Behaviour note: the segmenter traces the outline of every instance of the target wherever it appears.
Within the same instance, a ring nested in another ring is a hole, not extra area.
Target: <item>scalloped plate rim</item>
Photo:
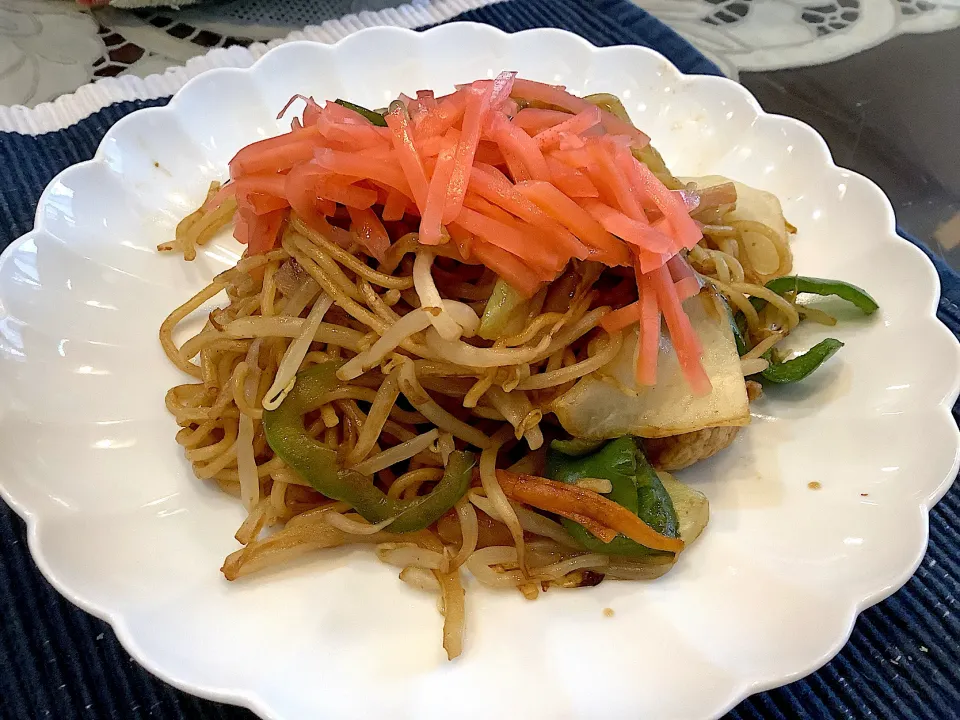
[[[928,278],[927,313],[953,342],[956,366],[960,369],[960,342],[935,316],[941,289],[936,268],[920,249],[896,233],[895,216],[890,201],[879,187],[868,178],[836,164],[824,139],[811,127],[795,118],[765,112],[747,89],[726,77],[685,75],[658,51],[642,46],[597,47],[578,35],[556,28],[536,28],[511,34],[482,23],[456,22],[438,26],[423,32],[393,27],[368,27],[325,47],[332,51],[362,35],[397,34],[421,36],[460,32],[463,28],[505,37],[520,37],[555,33],[577,42],[592,53],[625,52],[648,55],[668,66],[681,82],[716,82],[747,101],[757,117],[792,123],[817,140],[828,166],[867,186],[873,196],[872,202],[881,202],[888,232],[876,242],[897,244],[907,247],[923,265]],[[140,647],[123,614],[86,599],[57,576],[49,566],[39,538],[41,516],[12,494],[4,478],[0,478],[0,495],[27,524],[29,551],[45,579],[71,603],[110,624],[122,645],[138,663],[159,678],[184,691],[207,699],[243,706],[265,718],[281,718],[256,691],[200,684],[166,674]],[[855,600],[847,613],[843,633],[821,652],[814,663],[774,679],[741,682],[730,687],[728,703],[716,710],[717,717],[724,714],[750,695],[794,682],[824,666],[839,652],[849,639],[857,617],[866,609],[892,595],[912,577],[925,555],[929,537],[929,511],[950,488],[960,468],[960,430],[953,421],[951,408],[960,393],[960,375],[958,371],[947,395],[937,408],[945,424],[953,425],[954,455],[950,471],[917,505],[923,516],[923,535],[910,564],[890,583]],[[319,45],[311,41],[302,40],[280,45],[265,54],[250,66],[241,68],[214,68],[189,80],[165,106],[144,108],[123,117],[107,131],[93,158],[67,167],[53,178],[41,194],[36,212],[34,229],[12,242],[0,255],[0,266],[8,262],[21,246],[44,232],[42,212],[52,186],[81,167],[103,162],[103,147],[125,124],[137,121],[145,113],[176,113],[181,97],[209,74],[254,74],[276,50],[293,45]]]

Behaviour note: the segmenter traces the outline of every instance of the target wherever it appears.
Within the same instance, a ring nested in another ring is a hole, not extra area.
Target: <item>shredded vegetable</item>
[[[775,196],[724,178],[675,178],[617,97],[601,93],[581,98],[561,87],[504,73],[458,86],[446,96],[424,88],[375,111],[342,99],[326,102],[295,95],[278,116],[296,107],[287,132],[245,146],[229,162],[229,181],[209,184],[200,208],[186,216],[160,250],[179,252],[189,262],[231,221],[234,238],[246,246],[241,258],[164,319],[158,334],[163,351],[190,380],[169,389],[163,401],[181,428],[175,436],[195,474],[240,499],[246,515],[234,537],[245,547],[228,555],[221,570],[229,581],[314,550],[364,544],[411,586],[437,595],[448,658],[462,653],[465,621],[463,570],[485,585],[534,598],[551,587],[584,587],[609,579],[653,579],[667,571],[708,522],[707,499],[658,470],[684,468],[734,443],[762,387],[797,382],[813,372],[842,345],[831,338],[788,360],[778,345],[804,319],[834,325],[836,318],[797,302],[798,294],[834,295],[871,314],[878,308],[867,292],[846,283],[794,275],[788,235],[794,233]],[[197,319],[196,332],[181,343],[179,326]]]
[[[540,285],[555,280],[572,259],[638,267],[638,287],[651,286],[642,304],[607,321],[608,328],[639,320],[652,332],[659,316],[664,316],[693,388],[699,393],[707,390],[695,347],[677,304],[700,289],[692,275],[678,280],[676,289],[664,287],[659,269],[682,249],[693,247],[702,236],[682,195],[667,188],[634,154],[648,145],[648,138],[629,123],[621,109],[609,102],[590,103],[559,87],[517,78],[515,73],[503,73],[493,80],[471,82],[442,99],[425,90],[414,98],[402,97],[383,115],[342,99],[321,105],[307,97],[302,119],[286,134],[255,143],[241,150],[230,163],[231,180],[211,202],[216,204],[229,195],[237,199],[235,238],[248,245],[248,254],[264,253],[279,245],[287,217],[292,211],[312,230],[326,236],[337,235],[337,207],[345,207],[353,240],[381,261],[392,244],[384,223],[409,219],[418,225],[420,243],[434,247],[453,241],[461,257],[472,256],[493,270],[523,297],[531,297]],[[427,283],[417,289],[427,291],[429,319],[444,340],[454,340],[458,332]],[[638,357],[638,377],[653,381],[656,359],[647,345]],[[553,109],[517,108],[519,102],[544,104]],[[422,270],[414,275],[424,282],[428,276]]]

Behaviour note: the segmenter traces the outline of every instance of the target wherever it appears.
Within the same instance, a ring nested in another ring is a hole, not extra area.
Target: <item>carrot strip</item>
[[[262,156],[290,144],[307,140],[320,140],[320,131],[314,127],[310,127],[303,130],[296,130],[252,143],[240,149],[230,162],[230,177],[238,177],[250,172],[258,172],[247,167],[249,163],[255,162]],[[277,169],[269,166],[263,169],[274,171]]]
[[[592,106],[589,102],[567,92],[564,88],[528,80],[517,79],[514,83],[512,94],[514,98],[537,101],[577,113]],[[636,147],[643,147],[649,144],[649,137],[630,124],[605,111],[601,110],[601,124],[608,133],[628,136]]]
[[[236,182],[231,180],[223,184],[214,195],[203,203],[202,207],[205,212],[209,212],[217,208],[229,197],[235,195],[237,189]]]
[[[304,99],[306,100],[304,109],[302,113],[302,124],[306,127],[315,125],[321,115],[322,110],[319,105],[312,96]]]
[[[256,215],[255,219],[251,225],[247,243],[248,254],[253,255],[267,252],[275,247],[280,229],[288,214],[286,208],[261,215]]]
[[[460,213],[480,138],[481,129],[489,105],[492,89],[481,91],[473,89],[469,92],[454,163],[447,190],[442,219],[443,224],[448,224],[454,221]]]
[[[671,257],[667,264],[672,280],[676,283],[688,278],[695,278],[697,275],[686,259],[679,255]]]
[[[290,207],[289,203],[286,198],[257,192],[253,192],[246,195],[247,200],[254,213],[258,215],[262,215],[274,211]]]
[[[420,120],[427,115],[428,111],[426,107],[422,105],[418,97],[410,101],[407,106],[409,114],[415,128]]]
[[[389,133],[380,132],[385,128],[379,128],[369,125],[351,124],[333,121],[327,117],[320,117],[316,125],[325,138],[342,143],[354,150],[385,146],[389,147],[390,143]]]
[[[497,116],[492,125],[492,135],[506,157],[508,151],[516,159],[523,164],[529,177],[524,179],[531,179],[545,181],[550,181],[551,176],[547,163],[539,146],[526,132],[507,121],[503,116]]]
[[[668,253],[655,253],[640,249],[635,250],[635,256],[642,273],[647,273],[657,269],[665,264],[672,256]]]
[[[324,148],[315,150],[314,157],[318,165],[332,172],[356,178],[373,180],[391,187],[409,197],[413,196],[410,185],[397,160],[397,154],[392,151],[385,155],[370,153],[352,153]]]
[[[643,275],[637,274],[640,309],[640,329],[636,371],[636,380],[640,386],[652,386],[656,384],[657,367],[660,333],[660,311],[657,305],[655,292],[645,280]]]
[[[541,281],[533,269],[529,267],[519,258],[509,252],[490,243],[475,239],[468,247],[469,253],[484,265],[492,270],[526,298],[532,297],[540,287]]]
[[[437,101],[433,90],[417,90],[417,98],[423,107],[427,109],[428,111],[434,109],[437,105]]]
[[[637,221],[631,218],[598,200],[590,198],[582,198],[577,201],[579,205],[601,224],[607,231],[627,242],[638,247],[653,253],[672,253],[676,250],[673,239],[659,232],[646,223]]]
[[[257,217],[250,208],[242,207],[238,205],[238,209],[235,215],[235,220],[233,236],[241,244],[248,245],[252,226]]]
[[[524,195],[518,186],[514,186],[501,177],[477,167],[470,178],[469,190],[475,193],[534,226],[547,232],[557,245],[557,250],[579,259],[585,259],[589,253],[588,248],[576,238],[573,234]]]
[[[597,171],[602,181],[615,199],[616,204],[623,213],[634,220],[645,222],[646,218],[642,208],[634,194],[627,178],[615,161],[615,149],[608,143],[598,141],[590,143],[589,150],[590,154],[597,166]]]
[[[628,305],[611,312],[602,319],[600,324],[607,332],[612,334],[621,330],[629,325],[639,322],[641,318],[642,310],[641,302],[639,300]]]
[[[455,129],[451,129],[444,137],[444,146],[440,152],[430,181],[425,205],[420,224],[420,242],[427,245],[439,245],[442,241],[441,227],[447,190],[454,168],[459,134]]]
[[[549,180],[560,190],[572,198],[595,198],[600,195],[596,187],[587,176],[563,163],[551,156],[547,156],[545,160],[550,174]]]
[[[498,181],[505,183],[512,186],[513,184],[505,173],[496,166],[478,161],[473,165],[475,170],[481,171],[498,179]]]
[[[645,281],[649,283],[656,294],[657,302],[664,316],[673,346],[682,370],[694,394],[702,396],[709,393],[712,388],[710,381],[703,368],[700,359],[702,348],[688,317],[683,309],[674,283],[666,266],[644,275]]]
[[[543,230],[520,220],[499,206],[492,203],[473,192],[468,192],[463,206],[497,222],[510,229],[513,234],[504,241],[514,243],[508,249],[519,256],[530,266],[538,269],[541,276],[552,280],[556,273],[565,266],[569,256],[561,252],[554,237],[550,236]],[[520,244],[515,242],[518,233],[523,239],[522,245],[524,249],[522,253],[518,250]],[[495,245],[502,245],[502,242],[494,242]]]
[[[533,296],[539,288],[540,282],[533,271],[518,258],[508,252],[474,237],[471,233],[455,223],[447,228],[462,259],[466,262],[480,263],[493,270],[526,298]]]
[[[470,261],[473,257],[472,249],[475,239],[473,235],[458,225],[449,225],[447,229],[461,257],[466,261]]]
[[[516,219],[502,208],[488,201],[475,193],[469,192],[464,201],[464,207],[471,209],[505,224],[509,225]]]
[[[604,526],[613,529],[640,544],[655,550],[678,553],[685,547],[681,538],[670,538],[659,533],[628,509],[597,493],[572,485],[532,475],[514,473],[504,470],[497,470],[497,478],[505,494],[512,499],[549,512],[562,513],[573,513],[589,517]]]
[[[458,91],[437,101],[437,106],[422,118],[416,129],[419,140],[443,134],[461,120],[464,114],[466,107],[467,94],[465,90]]]
[[[393,194],[399,197],[393,202],[402,202],[398,207],[402,208],[404,213],[412,216],[419,217],[419,211],[414,201],[388,185],[380,183],[373,179],[365,181],[364,187],[368,186],[376,190],[378,197],[377,204],[384,206]],[[391,217],[386,217],[385,220],[390,221]]]
[[[362,115],[354,110],[333,101],[327,101],[322,110],[323,115],[336,122],[344,122],[357,125],[371,125],[370,121]]]
[[[524,108],[517,113],[513,119],[513,123],[519,128],[529,133],[535,134],[563,122],[571,117],[570,113],[563,111],[535,108]]]
[[[586,144],[582,136],[568,133],[564,133],[559,135],[557,144],[560,150],[576,150],[585,147]]]
[[[645,214],[651,213],[655,216],[661,214],[656,204],[643,187],[643,183],[636,169],[637,161],[628,147],[622,143],[609,145],[614,157],[614,162],[624,177],[636,202],[641,208]],[[663,228],[664,234],[672,238],[674,234],[669,228]],[[676,250],[683,246],[674,241]],[[638,222],[644,219],[637,217]]]
[[[293,168],[285,177],[284,195],[296,214],[309,226],[318,229],[327,224],[325,216],[331,207],[324,207],[318,196],[316,183],[316,179],[326,172],[320,168],[306,163]]]
[[[332,177],[328,175],[319,175],[315,181],[318,197],[324,199],[331,200],[336,203],[359,209],[367,209],[377,202],[377,191],[342,182],[338,182]]]
[[[647,194],[653,201],[669,224],[678,243],[682,246],[691,249],[702,239],[702,233],[696,223],[689,215],[683,200],[664,186],[662,182],[643,164],[631,157],[632,162],[629,166],[629,172],[635,185]]]
[[[598,539],[605,543],[609,543],[619,534],[614,530],[605,526],[593,519],[579,513],[569,512],[564,511],[562,512],[554,511],[555,514],[575,522],[583,527]]]
[[[382,214],[382,219],[388,222],[401,220],[404,216],[407,204],[407,199],[401,192],[394,190],[390,190],[387,195]]]
[[[552,255],[543,248],[532,247],[527,236],[522,232],[506,222],[488,217],[468,208],[462,208],[456,220],[457,224],[489,243],[509,252],[519,258],[532,267],[540,269],[541,279],[553,279],[551,274],[559,271],[565,263],[556,255]]]
[[[390,240],[386,230],[374,211],[367,209],[361,210],[351,207],[347,207],[352,224],[351,228],[357,235],[360,241],[377,261],[382,261],[386,252],[390,245]]]
[[[279,112],[276,117],[277,120],[281,119],[286,113],[295,101],[299,99],[305,101],[305,109],[312,101],[315,106],[316,104],[312,97],[308,97],[301,94],[293,94],[287,102]]]
[[[493,80],[492,90],[490,98],[490,107],[496,110],[505,102],[509,100],[515,81],[517,75],[517,71],[503,71]]]
[[[274,173],[263,173],[261,174],[247,175],[233,182],[237,193],[258,193],[282,197],[285,192],[286,175]]]
[[[515,183],[533,179],[532,175],[519,155],[511,148],[505,145],[501,145],[500,148],[510,175]]]
[[[590,153],[581,147],[576,149],[567,149],[555,150],[550,153],[550,156],[573,169],[585,168],[593,163]]]
[[[699,294],[701,290],[700,282],[694,277],[688,277],[674,283],[678,296],[682,302]]]
[[[499,107],[500,111],[509,117],[515,116],[519,111],[519,106],[517,102],[511,98],[507,98]]]
[[[315,126],[302,130],[289,132],[283,135],[256,142],[241,149],[229,163],[231,178],[238,178],[248,174],[267,172],[277,172],[290,168],[295,164],[310,159],[320,137],[319,131]]]
[[[590,106],[572,117],[537,134],[534,138],[541,150],[548,149],[559,144],[562,136],[566,134],[576,136],[599,124],[601,120],[601,111],[599,107]]]
[[[425,205],[428,188],[428,183],[421,158],[414,144],[408,119],[404,113],[398,110],[386,115],[386,121],[393,134],[393,143],[400,166],[407,180],[414,199],[422,214]]]
[[[475,162],[480,162],[491,165],[502,165],[505,161],[501,148],[496,144],[492,142],[484,140],[480,140],[474,157]]]
[[[552,217],[576,235],[582,242],[595,249],[598,260],[614,265],[629,264],[630,260],[625,247],[620,241],[605,231],[599,223],[571,199],[549,183],[532,181],[518,184],[517,191],[529,199],[547,214]]]
[[[700,281],[695,272],[686,259],[679,255],[675,255],[667,262],[667,266],[679,297],[682,302],[700,293],[701,287]]]

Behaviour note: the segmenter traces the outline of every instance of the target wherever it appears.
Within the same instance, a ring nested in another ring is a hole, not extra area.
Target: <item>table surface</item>
[[[881,186],[892,201],[900,227],[926,243],[956,269],[960,269],[960,149],[955,132],[960,102],[960,0],[633,0],[675,28],[730,75],[745,85],[767,111],[792,116],[812,125],[826,139],[838,164],[868,176]],[[214,48],[282,37],[303,24],[303,16],[337,17],[349,12],[400,4],[390,0],[303,0],[280,3],[267,0],[230,0],[206,3],[182,10],[102,8],[86,14],[65,0],[0,0],[0,105],[24,104],[32,106],[55,98],[93,79],[121,74],[148,75]],[[166,711],[211,717],[250,718],[248,711],[177,696],[178,708],[166,707]]]

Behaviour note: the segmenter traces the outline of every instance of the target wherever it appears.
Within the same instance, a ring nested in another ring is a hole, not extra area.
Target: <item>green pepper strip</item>
[[[836,296],[853,304],[866,314],[872,314],[879,309],[879,305],[866,291],[859,287],[842,281],[832,280],[801,276],[784,276],[772,280],[766,283],[766,287],[781,296],[789,292],[797,294],[808,293],[824,296]]]
[[[571,457],[578,457],[593,453],[607,442],[603,440],[593,440],[577,438],[571,438],[566,440],[558,439],[552,440],[550,444],[550,449]]]
[[[380,127],[388,127],[383,115],[346,100],[338,99],[334,102],[361,115],[370,121],[374,125]]]
[[[371,478],[339,466],[336,452],[318,442],[307,434],[303,415],[317,409],[317,399],[340,385],[335,373],[342,362],[330,362],[317,365],[298,374],[294,387],[276,410],[263,412],[263,424],[268,444],[281,459],[319,492],[332,499],[346,502],[373,525],[393,518],[389,528],[391,532],[399,533],[415,531],[428,527],[459,500],[468,489],[475,461],[473,454],[458,451],[451,454],[443,476],[430,494],[405,500],[391,499],[374,485]]]
[[[605,496],[628,509],[660,534],[673,538],[679,537],[679,524],[673,502],[633,437],[622,437],[607,443],[593,454],[571,457],[552,446],[547,458],[547,477],[572,485],[582,478],[601,478],[611,481],[612,491]],[[649,556],[662,554],[619,534],[610,543],[605,543],[577,523],[563,518],[562,523],[577,541],[591,551],[605,554],[625,556]]]
[[[827,338],[818,343],[803,354],[784,362],[776,362],[771,350],[762,357],[770,362],[769,367],[760,373],[764,379],[777,384],[783,384],[794,383],[807,377],[842,347],[844,343],[832,338]]]

